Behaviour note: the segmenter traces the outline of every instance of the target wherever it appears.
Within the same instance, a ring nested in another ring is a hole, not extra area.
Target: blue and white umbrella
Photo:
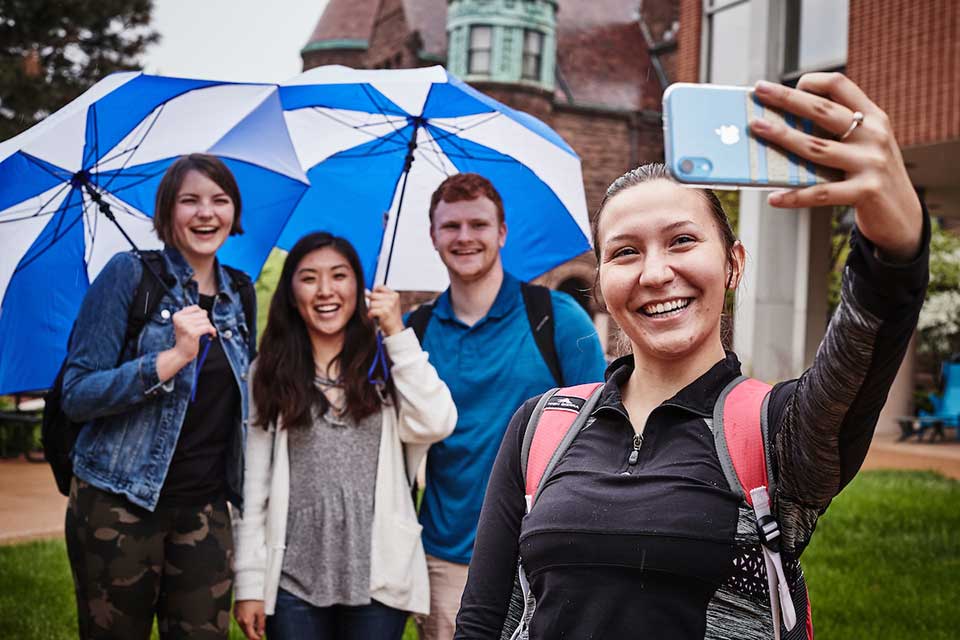
[[[66,340],[86,289],[112,255],[131,247],[123,232],[142,249],[161,246],[151,226],[156,188],[167,167],[181,154],[204,151],[220,156],[237,176],[243,206],[242,221],[246,234],[230,238],[219,254],[223,261],[256,276],[308,184],[288,134],[276,85],[231,83],[155,76],[131,72],[110,75],[78,98],[26,132],[0,144],[0,394],[48,388],[65,353]],[[102,198],[116,216],[116,225],[99,212],[93,198]]]
[[[466,85],[441,67],[401,70],[355,70],[340,66],[314,68],[281,85],[280,92],[290,134],[312,185],[283,231],[278,245],[289,249],[304,233],[323,229],[349,238],[360,252],[369,285],[375,280],[400,290],[442,290],[448,283],[446,272],[430,242],[428,215],[430,196],[443,179],[458,172],[476,172],[489,178],[503,197],[509,234],[502,253],[506,269],[522,279],[531,279],[590,249],[588,220],[579,156],[544,122],[508,107]]]

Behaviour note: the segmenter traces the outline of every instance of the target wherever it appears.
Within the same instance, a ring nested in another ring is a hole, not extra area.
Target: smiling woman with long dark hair
[[[403,328],[398,294],[380,285],[365,295],[363,273],[356,251],[347,240],[322,232],[304,236],[292,249],[283,266],[252,377],[254,424],[248,439],[244,515],[237,523],[236,592],[235,616],[248,638],[259,638],[266,630],[272,640],[291,638],[401,638],[408,613],[427,613],[429,598],[426,563],[409,486],[428,445],[450,434],[456,422],[456,410],[449,392],[428,361],[412,330]],[[375,322],[380,326],[389,373],[385,382],[370,382],[378,352]]]

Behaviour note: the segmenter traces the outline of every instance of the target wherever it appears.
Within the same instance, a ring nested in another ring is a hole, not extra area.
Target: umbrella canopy
[[[340,66],[314,68],[281,85],[280,93],[289,130],[302,165],[312,184],[282,233],[278,245],[288,249],[305,233],[321,229],[349,238],[362,258],[368,285],[377,280],[399,290],[442,290],[448,285],[447,272],[434,251],[429,235],[428,209],[431,194],[445,177],[460,172],[476,172],[490,179],[503,198],[509,233],[502,254],[506,270],[523,279],[531,279],[590,249],[588,219],[579,158],[565,142],[542,121],[508,107],[468,86],[441,67],[398,70],[355,70]]]
[[[288,217],[308,185],[288,135],[276,86],[161,77],[131,72],[108,76],[74,101],[29,130],[0,145],[0,394],[43,389],[51,384],[64,355],[68,334],[87,287],[114,253],[131,248],[123,232],[143,249],[161,246],[152,229],[155,191],[165,170],[180,155],[193,152],[210,152],[222,158],[236,176],[241,192],[244,235],[231,237],[219,254],[222,260],[256,277]],[[102,198],[116,215],[117,226],[101,215],[91,197]]]

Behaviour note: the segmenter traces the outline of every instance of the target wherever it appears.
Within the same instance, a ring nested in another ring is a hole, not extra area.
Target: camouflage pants
[[[222,639],[228,636],[233,578],[232,568],[233,542],[229,512],[224,499],[198,506],[159,506],[153,513],[133,505],[121,496],[104,492],[74,478],[66,514],[66,543],[75,585],[80,638],[149,639],[154,615],[162,638]]]

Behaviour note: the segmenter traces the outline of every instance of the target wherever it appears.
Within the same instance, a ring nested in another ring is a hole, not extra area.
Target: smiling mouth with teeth
[[[329,313],[334,312],[340,309],[340,304],[328,304],[326,305],[317,305],[312,308],[318,313]]]
[[[206,236],[209,235],[214,235],[220,229],[217,227],[198,227],[191,230],[197,234]]]
[[[662,317],[679,311],[687,307],[693,298],[681,298],[662,303],[656,303],[645,305],[640,309],[643,314],[649,317]]]

